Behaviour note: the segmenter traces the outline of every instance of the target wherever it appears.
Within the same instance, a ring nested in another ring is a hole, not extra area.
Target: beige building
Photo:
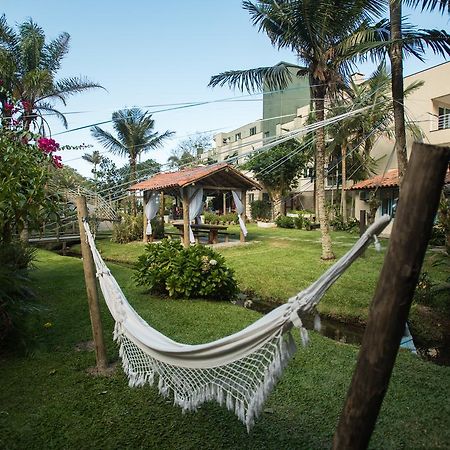
[[[302,127],[309,113],[309,101],[305,103],[305,90],[303,85],[295,90],[278,93],[276,99],[272,98],[265,109],[263,119],[245,125],[229,132],[215,135],[215,160],[243,163],[251,151],[262,146],[273,138]],[[405,77],[405,87],[416,81],[422,81],[423,85],[408,96],[405,100],[405,108],[408,121],[412,122],[421,130],[423,142],[438,145],[450,145],[450,62],[441,64]],[[298,181],[297,185],[286,202],[287,209],[307,209],[314,210],[314,179],[311,165]],[[393,154],[394,141],[386,138],[380,138],[374,147],[372,154],[373,158],[378,161],[375,175],[382,175],[397,168],[396,155]],[[381,203],[376,214],[391,213],[399,190],[392,179],[393,172],[389,172],[391,176],[389,186],[380,186],[377,191]],[[368,210],[369,190],[363,187],[353,191],[354,202],[348,205],[349,213],[359,219],[361,211]],[[327,198],[331,201],[336,192],[336,178],[331,172],[326,181]],[[247,205],[253,200],[261,198],[264,194],[260,192],[248,192]],[[363,81],[362,74],[355,74],[355,82]],[[408,154],[411,148],[412,138],[408,136]],[[297,103],[291,99],[296,95],[302,97]],[[282,112],[280,116],[273,115]],[[270,127],[265,123],[270,121]],[[279,108],[274,110],[274,105]]]
[[[422,132],[422,141],[433,145],[446,146],[450,145],[450,62],[441,64],[405,77],[404,82],[405,87],[416,81],[422,81],[423,85],[405,98],[405,109],[407,120],[415,124]],[[373,178],[357,184],[349,189],[353,193],[355,201],[354,206],[354,216],[359,219],[362,211],[369,211],[370,207],[369,202],[370,194],[376,191],[376,197],[379,201],[379,206],[376,212],[376,217],[385,214],[392,214],[398,194],[397,161],[394,153],[394,141],[383,137],[378,141],[373,150],[372,155],[378,161],[377,172]],[[413,139],[408,135],[407,144],[408,156],[410,155]],[[389,234],[392,227],[392,221],[389,227],[384,234]]]

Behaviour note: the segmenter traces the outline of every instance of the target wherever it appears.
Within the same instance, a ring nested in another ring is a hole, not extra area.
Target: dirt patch
[[[91,367],[87,369],[86,370],[87,373],[92,376],[105,377],[110,377],[114,375],[116,371],[118,366],[118,362],[113,362],[115,363],[109,364],[107,368],[103,370],[98,370],[97,366]]]
[[[93,340],[89,340],[91,341],[87,341],[79,342],[79,343],[75,345],[75,351],[80,352],[89,351],[94,351],[95,349],[95,345]]]

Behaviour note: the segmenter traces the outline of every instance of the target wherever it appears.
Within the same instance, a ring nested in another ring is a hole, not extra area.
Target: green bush
[[[120,222],[114,224],[111,241],[117,243],[125,243],[142,240],[144,228],[143,219],[143,214],[138,214],[135,216],[123,213]],[[161,217],[157,216],[151,221],[152,227],[152,234],[153,238],[158,239],[164,238],[164,223]]]
[[[184,249],[179,241],[164,239],[158,244],[150,244],[146,246],[144,254],[140,256],[136,265],[134,278],[138,285],[145,286],[151,291],[159,293],[165,293],[172,297],[222,299],[230,299],[236,296],[238,290],[233,270],[228,268],[223,257],[209,247],[194,245]]]
[[[276,218],[275,222],[277,226],[277,227],[284,228],[294,228],[295,224],[294,225],[294,220],[292,217],[286,216],[280,216]]]
[[[420,274],[414,294],[413,300],[417,303],[424,305],[430,306],[433,301],[433,295],[432,291],[433,285],[432,281],[429,276],[428,272],[424,271]]]
[[[251,203],[251,214],[253,219],[258,220],[267,220],[271,219],[271,212],[272,210],[271,205],[269,202],[262,200],[256,200],[252,202]]]
[[[217,215],[217,214],[210,212],[205,212],[204,215],[204,222],[207,224],[219,224],[220,220],[220,216]]]
[[[294,222],[294,224],[295,228],[300,229],[304,228],[303,227],[304,219],[302,215],[300,214],[299,213],[298,217],[293,218]]]
[[[30,312],[38,310],[33,301],[36,296],[30,287],[29,269],[30,271],[36,250],[18,242],[4,243],[3,241],[0,245],[0,347],[7,342],[15,345],[19,343],[23,343],[27,337],[25,326],[25,318]]]
[[[334,231],[347,231],[351,233],[352,232],[359,231],[359,222],[356,218],[352,218],[348,219],[346,223],[344,223],[342,215],[338,214],[336,214],[334,218],[330,221],[330,225],[331,225]]]

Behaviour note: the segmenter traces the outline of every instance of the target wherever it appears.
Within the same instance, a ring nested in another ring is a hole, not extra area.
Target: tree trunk
[[[322,259],[327,260],[334,259],[335,256],[332,250],[332,245],[329,226],[329,222],[325,206],[325,132],[323,126],[316,130],[316,174],[318,213],[321,233],[322,251]],[[315,85],[320,85],[315,87],[315,97],[316,120],[319,122],[324,120],[324,112],[326,88],[319,80],[315,80]]]
[[[389,55],[391,63],[392,93],[393,103],[395,134],[395,149],[397,157],[399,184],[400,187],[407,168],[406,131],[405,133],[404,98],[403,73],[402,44],[400,40],[402,37],[401,23],[402,13],[402,0],[390,0],[391,40],[395,41],[390,48]]]
[[[280,191],[272,191],[270,192],[273,205],[273,210],[275,220],[278,216],[284,215],[283,207],[284,205],[282,192]]]
[[[341,192],[341,205],[342,219],[344,224],[346,224],[348,220],[347,209],[346,189],[346,142],[342,143],[341,152],[342,157],[341,168],[342,185]]]
[[[134,158],[130,159],[130,178],[131,184],[135,183],[136,181],[135,177],[136,171],[136,160],[137,159]],[[135,218],[137,215],[137,208],[136,195],[135,191],[133,191],[132,196],[132,214]]]

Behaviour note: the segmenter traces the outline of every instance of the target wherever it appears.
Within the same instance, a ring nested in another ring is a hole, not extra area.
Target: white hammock
[[[298,313],[310,311],[319,301],[326,291],[364,250],[373,238],[380,233],[390,221],[389,216],[384,216],[371,226],[346,254],[309,287],[254,323],[239,332],[207,344],[189,345],[178,343],[165,336],[147,324],[131,306],[97,250],[88,223],[84,222],[87,239],[92,252],[102,293],[115,322],[114,338],[120,345],[119,353],[131,387],[146,384],[154,384],[156,374],[159,378],[158,387],[161,394],[166,396],[172,393],[174,402],[185,410],[194,410],[203,402],[213,400],[226,405],[229,410],[234,411],[241,421],[250,429],[261,410],[265,400],[295,350],[295,346],[289,330],[294,326],[300,329],[303,341],[308,337]]]

